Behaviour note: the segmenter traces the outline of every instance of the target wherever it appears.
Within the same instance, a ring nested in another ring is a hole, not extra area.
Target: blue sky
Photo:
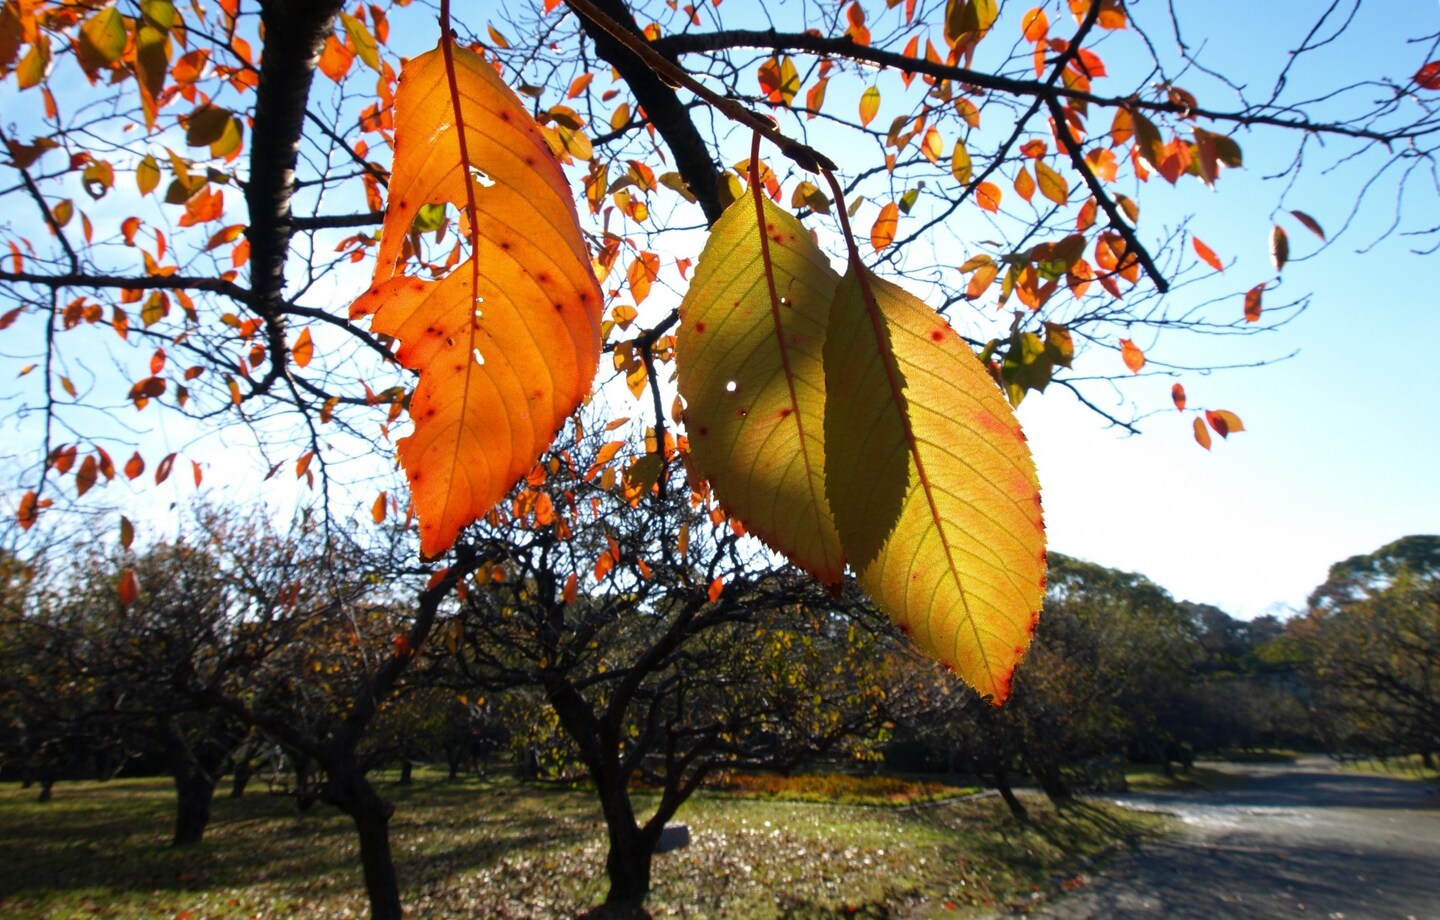
[[[1383,234],[1397,206],[1395,188],[1384,183],[1372,190],[1345,232],[1336,236],[1376,160],[1366,159],[1326,172],[1344,144],[1307,152],[1307,167],[1287,190],[1294,138],[1267,130],[1240,136],[1247,168],[1225,173],[1214,193],[1189,178],[1173,189],[1154,179],[1143,191],[1142,233],[1154,235],[1194,214],[1189,229],[1233,262],[1227,271],[1172,294],[1180,304],[1220,298],[1219,309],[1239,311],[1239,291],[1275,277],[1266,246],[1273,221],[1290,232],[1293,259],[1267,303],[1311,293],[1309,309],[1281,330],[1255,338],[1217,340],[1167,337],[1154,349],[1140,341],[1155,359],[1180,364],[1246,364],[1296,353],[1293,358],[1255,369],[1141,377],[1113,390],[1102,384],[1086,392],[1120,416],[1143,415],[1141,437],[1119,435],[1060,388],[1027,399],[1019,409],[1039,465],[1052,548],[1111,566],[1143,572],[1181,598],[1212,603],[1247,617],[1299,605],[1333,562],[1411,533],[1440,531],[1440,487],[1432,473],[1440,447],[1440,427],[1430,403],[1440,392],[1440,372],[1429,351],[1440,338],[1440,306],[1429,271],[1437,257],[1413,254],[1428,242],[1394,234],[1358,255]],[[1251,86],[1269,86],[1283,57],[1328,4],[1317,0],[1271,3],[1219,1],[1181,5],[1185,37],[1210,65]],[[1403,82],[1426,58],[1430,45],[1405,44],[1396,23],[1415,35],[1440,32],[1440,4],[1429,0],[1390,0],[1364,6],[1342,41],[1297,66],[1289,83],[1297,99],[1324,87],[1383,77]],[[1189,419],[1170,408],[1169,387],[1176,378],[1186,385],[1192,404],[1233,410],[1248,428],[1206,452],[1193,441]],[[1417,182],[1400,202],[1410,227],[1434,225],[1436,189]],[[149,412],[134,420],[172,451],[191,440],[184,424]],[[1134,35],[1118,35],[1100,44],[1118,89],[1136,84],[1117,46]],[[233,435],[211,439],[194,453],[214,469],[245,439]],[[1325,246],[1285,215],[1285,208],[1303,209],[1333,233]],[[106,500],[163,508],[151,488],[134,492],[116,482]],[[1217,108],[1226,107],[1225,93],[1193,74],[1181,82]],[[435,35],[416,9],[409,41],[426,45]],[[180,501],[192,495],[187,470],[166,487]],[[363,516],[379,484],[372,483],[349,503]],[[747,25],[741,3],[721,7],[730,26]],[[1080,370],[1101,370],[1119,357],[1101,352]],[[253,481],[231,485],[236,498],[253,494]],[[1006,16],[1018,16],[1029,3],[1006,3]],[[856,223],[868,229],[874,205]],[[271,495],[292,491],[272,480]],[[7,424],[0,433],[7,440],[19,429]]]
[[[1364,253],[1390,222],[1399,201],[1410,229],[1435,225],[1435,184],[1418,181],[1399,199],[1393,185],[1382,184],[1366,197],[1348,231],[1336,236],[1374,159],[1322,174],[1325,154],[1314,154],[1283,204],[1312,214],[1333,236],[1325,248],[1294,220],[1271,211],[1286,179],[1262,181],[1262,175],[1286,172],[1293,147],[1272,131],[1239,136],[1247,158],[1245,171],[1225,173],[1215,193],[1183,181],[1173,193],[1150,188],[1145,207],[1197,214],[1190,229],[1223,254],[1239,260],[1224,276],[1236,290],[1273,276],[1266,245],[1274,219],[1289,231],[1293,254],[1280,295],[1313,294],[1307,312],[1273,335],[1226,345],[1239,361],[1299,353],[1267,368],[1182,376],[1192,403],[1235,410],[1248,429],[1206,452],[1195,445],[1187,423],[1165,417],[1169,380],[1160,376],[1127,394],[1141,408],[1162,413],[1145,421],[1143,437],[1117,437],[1085,417],[1063,391],[1026,401],[1020,408],[1040,469],[1053,548],[1147,575],[1179,597],[1213,603],[1244,617],[1300,605],[1333,561],[1376,548],[1405,534],[1440,531],[1440,485],[1436,476],[1440,429],[1433,401],[1440,396],[1440,367],[1430,350],[1440,338],[1440,300],[1433,280],[1438,256],[1413,253],[1435,241],[1392,235]],[[1411,35],[1440,33],[1440,5],[1430,0],[1389,0],[1363,7],[1342,44],[1295,71],[1290,82],[1299,91],[1382,77],[1403,81],[1424,62],[1433,44],[1404,44],[1398,23]],[[1283,50],[1297,46],[1322,3],[1205,3],[1204,17],[1225,25],[1243,23],[1244,37],[1186,29],[1192,45],[1208,40],[1206,60],[1253,86],[1271,86]]]

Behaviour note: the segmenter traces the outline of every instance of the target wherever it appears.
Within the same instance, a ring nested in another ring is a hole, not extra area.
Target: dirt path
[[[1294,764],[1223,768],[1244,777],[1234,788],[1213,792],[1115,797],[1124,804],[1174,813],[1185,823],[1182,833],[1119,860],[1097,877],[1037,907],[1029,916],[1058,920],[1149,918],[1204,920],[1308,916],[1344,920],[1440,920],[1440,794],[1422,784],[1340,771],[1327,761],[1315,758]]]

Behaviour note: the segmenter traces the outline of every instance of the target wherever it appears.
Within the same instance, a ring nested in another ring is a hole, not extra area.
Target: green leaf
[[[712,230],[683,303],[676,345],[679,392],[686,402],[685,418],[693,463],[713,483],[718,500],[755,535],[827,584],[839,584],[844,563],[825,493],[823,344],[831,300],[838,278],[802,223],[762,197],[758,206],[765,219],[762,236],[755,195],[745,194],[729,207]]]
[[[122,58],[128,35],[123,17],[116,8],[110,7],[100,11],[86,21],[81,27],[76,48],[77,57],[82,67],[89,73],[114,64]]]
[[[186,144],[193,147],[209,146],[218,142],[223,138],[233,114],[227,109],[210,105],[205,105],[195,110],[186,121]]]
[[[859,580],[880,609],[905,628],[921,649],[951,667],[997,706],[1008,697],[1014,668],[1028,646],[1044,593],[1044,535],[1035,468],[1017,421],[984,367],[943,318],[902,288],[852,268],[836,291],[824,350],[826,378],[826,489],[844,547]]]

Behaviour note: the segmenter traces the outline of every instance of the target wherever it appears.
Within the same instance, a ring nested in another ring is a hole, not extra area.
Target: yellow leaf
[[[590,388],[598,362],[602,296],[581,236],[566,177],[525,108],[482,57],[445,44],[404,64],[394,112],[396,146],[389,197],[372,287],[351,306],[351,317],[373,313],[372,328],[399,339],[398,360],[422,374],[408,406],[415,432],[397,444],[420,523],[422,553],[431,558],[451,547],[461,528],[485,514],[532,465]],[[408,230],[421,206],[448,203],[459,209],[474,254],[438,281],[405,274],[402,259]]]
[[[881,251],[893,243],[898,220],[898,205],[894,202],[889,202],[883,206],[880,213],[871,230],[870,241],[876,252]]]
[[[968,184],[972,178],[972,161],[962,140],[957,138],[952,156],[952,174],[957,181],[963,184]]]
[[[1037,160],[1035,164],[1036,177],[1041,194],[1057,205],[1063,205],[1067,203],[1069,195],[1069,186],[1067,180],[1042,160]]]
[[[355,49],[356,55],[368,66],[377,72],[381,70],[377,43],[373,35],[363,22],[356,17],[342,11],[340,16],[343,26]]]
[[[1035,467],[1016,418],[985,369],[945,320],[910,293],[867,272],[858,276],[852,267],[836,291],[825,344],[827,493],[845,551],[862,585],[881,610],[903,627],[922,650],[957,670],[961,677],[999,706],[1008,696],[1014,668],[1028,647],[1044,593],[1044,532]]]
[[[757,536],[827,584],[839,583],[845,565],[824,493],[824,378],[822,351],[830,303],[838,278],[800,221],[763,199],[765,234],[761,236],[754,195],[745,195],[730,206],[712,230],[681,308],[681,320],[676,343],[679,393],[686,402],[685,415],[693,464],[710,480],[720,501]]]
[[[862,126],[867,126],[874,118],[878,112],[881,99],[880,93],[877,86],[871,86],[864,91],[859,105],[859,115]]]

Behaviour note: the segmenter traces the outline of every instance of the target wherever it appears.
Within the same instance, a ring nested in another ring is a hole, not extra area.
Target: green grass
[[[1217,759],[1233,763],[1293,763],[1303,755],[1298,751],[1287,749],[1268,749],[1254,750],[1230,749],[1221,752],[1217,755]]]
[[[1057,814],[1038,799],[1028,802],[1034,819],[1027,827],[1012,822],[995,796],[907,810],[742,799],[703,791],[680,814],[694,835],[691,847],[656,857],[649,911],[655,916],[805,917],[966,912],[1019,902],[1035,891],[1051,891],[1085,860],[1164,825],[1160,818],[1087,803]],[[365,916],[366,908],[349,820],[322,805],[298,817],[289,801],[256,791],[239,801],[220,798],[204,844],[183,851],[167,847],[172,801],[168,783],[160,779],[59,784],[53,801],[42,806],[13,784],[0,785],[0,918],[200,918]],[[408,914],[424,918],[573,916],[603,899],[603,832],[593,800],[583,791],[472,778],[451,783],[422,773],[412,787],[384,786],[397,805],[392,838]]]
[[[1343,761],[1342,766],[1346,769],[1361,772],[1373,773],[1395,778],[1440,785],[1440,769],[1424,767],[1419,755],[1408,755],[1403,757]]]
[[[912,780],[889,776],[861,776],[842,774],[805,774],[792,776],[736,774],[720,777],[712,787],[734,796],[782,801],[877,807],[899,807],[926,804],[979,793],[980,787],[957,787],[930,780]]]
[[[1125,767],[1127,784],[1131,790],[1139,792],[1216,790],[1229,788],[1241,781],[1239,777],[1221,770],[1196,765],[1184,773],[1179,766],[1174,766],[1174,776],[1166,776],[1159,765],[1132,764]]]

